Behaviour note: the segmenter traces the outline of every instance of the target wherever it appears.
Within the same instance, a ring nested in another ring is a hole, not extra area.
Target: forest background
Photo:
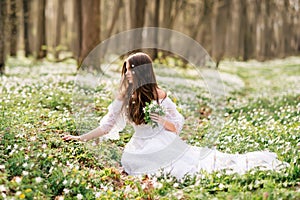
[[[281,58],[293,55],[299,55],[300,49],[300,31],[299,0],[192,0],[114,0],[110,1],[105,0],[1,0],[0,8],[0,71],[4,72],[5,61],[8,56],[15,56],[20,52],[27,57],[32,56],[38,59],[46,58],[58,61],[73,57],[80,64],[89,52],[98,44],[116,34],[124,31],[142,27],[159,27],[169,29],[183,33],[201,44],[218,65],[221,60],[225,58],[244,60],[254,59],[262,61],[274,58]],[[159,50],[154,50],[150,53],[153,59],[157,58]],[[140,36],[136,41],[137,45],[141,43],[145,36]],[[171,37],[160,40],[166,43],[170,42]],[[169,53],[164,51],[165,56]]]

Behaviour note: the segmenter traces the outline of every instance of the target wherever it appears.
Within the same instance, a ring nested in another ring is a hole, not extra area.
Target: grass
[[[63,63],[55,64],[47,62],[32,63],[29,59],[21,58],[16,59],[10,58],[8,62],[7,74],[1,78],[0,89],[0,133],[0,199],[130,199],[294,199],[300,199],[300,171],[299,167],[300,153],[300,93],[297,87],[300,75],[300,59],[295,57],[262,63],[254,61],[248,62],[224,62],[220,67],[221,73],[236,75],[245,83],[244,87],[236,87],[224,96],[219,113],[225,120],[213,142],[219,150],[229,153],[242,153],[257,150],[269,150],[277,153],[279,159],[289,163],[290,167],[279,172],[252,170],[243,175],[227,175],[222,172],[217,172],[210,174],[203,172],[194,177],[186,177],[182,182],[168,176],[157,175],[152,177],[142,176],[135,177],[126,175],[120,165],[120,157],[125,144],[134,132],[129,125],[122,131],[120,140],[104,141],[97,145],[93,142],[84,143],[78,142],[65,142],[60,139],[65,134],[80,134],[75,117],[77,106],[74,101],[74,85],[76,81],[76,66],[71,63]],[[185,74],[175,75],[178,81],[170,85],[170,82],[162,82],[163,87],[173,91],[169,95],[175,101],[186,120],[181,136],[189,143],[198,146],[205,146],[210,143],[209,132],[213,129],[210,117],[216,110],[210,103],[208,92],[204,88],[183,83],[197,80],[192,68],[188,68]],[[93,113],[93,118],[87,119],[86,129],[92,128],[103,116],[107,111],[107,107],[114,95],[111,88],[117,85],[117,81],[102,76],[101,85],[93,91],[86,89],[82,98],[89,98],[87,104],[93,108],[88,114]],[[166,69],[156,69],[161,77],[167,77]]]

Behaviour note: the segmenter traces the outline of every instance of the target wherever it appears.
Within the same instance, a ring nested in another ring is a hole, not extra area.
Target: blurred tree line
[[[117,33],[139,27],[162,27],[178,31],[187,35],[200,43],[217,62],[225,58],[232,58],[242,60],[255,59],[262,60],[293,55],[299,55],[300,47],[299,0],[0,0],[0,72],[4,73],[5,60],[7,56],[16,56],[20,49],[26,56],[33,56],[37,59],[50,58],[56,61],[60,61],[71,57],[76,59],[80,64],[87,54],[100,42]],[[137,44],[147,39],[141,36],[136,38]],[[157,49],[152,54],[153,58],[157,57]],[[169,38],[162,40],[168,42]]]

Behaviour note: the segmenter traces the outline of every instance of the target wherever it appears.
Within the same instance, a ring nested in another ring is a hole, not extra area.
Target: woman
[[[262,169],[270,169],[275,170],[280,167],[289,165],[276,159],[276,154],[267,151],[259,152],[252,152],[244,154],[228,154],[204,147],[200,147],[190,146],[180,139],[179,134],[183,126],[184,120],[181,114],[177,111],[176,106],[162,89],[158,87],[153,70],[152,62],[149,56],[144,53],[137,53],[128,57],[123,64],[122,73],[122,78],[120,86],[120,94],[109,107],[109,111],[101,121],[100,126],[86,134],[79,136],[68,135],[63,137],[64,140],[75,140],[86,141],[103,136],[109,133],[119,122],[122,117],[126,117],[134,128],[135,132],[124,150],[121,161],[123,168],[128,174],[135,175],[157,173],[160,169],[164,173],[173,175],[178,179],[182,178],[187,174],[192,175],[202,170],[209,172],[223,169],[230,173],[243,173],[251,168],[258,167]],[[151,120],[157,123],[159,126],[153,127],[145,122],[143,108],[152,101],[156,101],[165,111],[165,115],[161,116],[155,113],[150,114]]]

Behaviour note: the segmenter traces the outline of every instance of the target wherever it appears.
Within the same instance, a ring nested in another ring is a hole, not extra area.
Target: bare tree
[[[6,1],[0,1],[0,31],[2,34],[2,36],[0,38],[0,75],[4,74],[5,66],[6,55],[5,48],[5,39],[4,37],[5,35],[6,19],[5,19],[7,14],[6,5]]]
[[[10,55],[12,56],[16,56],[17,52],[18,39],[19,27],[19,19],[17,15],[17,10],[18,6],[17,5],[17,1],[15,0],[10,0],[10,20],[9,18],[10,24]]]
[[[212,55],[216,60],[217,68],[219,64],[219,63],[223,57],[226,48],[225,45],[225,41],[227,29],[227,21],[229,16],[230,8],[230,0],[217,0],[213,6],[212,28],[212,35],[213,39],[212,50]]]
[[[124,4],[123,0],[115,0],[117,1],[114,5],[113,10],[112,14],[113,13],[112,19],[109,26],[108,25],[108,29],[106,33],[105,38],[109,38],[112,35],[115,28],[118,23],[118,19],[121,11],[124,6]],[[105,46],[103,48],[103,54],[104,56],[107,52],[107,49],[110,45],[108,40],[105,44]],[[104,21],[107,20],[106,18]],[[109,2],[104,2],[107,3]]]
[[[117,19],[118,21],[120,11],[123,6],[123,0],[117,0],[117,2],[114,7],[113,12],[114,13],[108,30],[106,37],[108,37],[106,38],[110,37],[116,24],[117,24]]]
[[[23,32],[24,44],[25,56],[27,57],[31,54],[29,42],[29,23],[30,7],[30,0],[23,0],[23,26],[24,30]]]
[[[74,56],[77,60],[78,62],[80,55],[81,43],[82,37],[81,30],[82,22],[81,11],[82,13],[81,6],[81,0],[74,0],[73,5],[73,22],[72,31],[73,33],[72,38],[71,49],[73,53]]]
[[[64,0],[60,0],[58,3],[59,3],[57,13],[56,29],[55,44],[55,59],[59,59],[59,55],[61,42],[61,29],[63,20],[64,8]]]
[[[184,9],[186,6],[187,2],[184,0],[176,0],[172,1],[168,0],[163,0],[162,3],[162,11],[163,9],[162,18],[163,20],[161,24],[161,28],[162,27],[170,29],[173,29],[175,21],[176,21],[180,13],[184,11]],[[170,45],[170,40],[172,36],[171,34],[167,35],[164,35],[162,39],[160,40],[163,41],[165,43],[164,46],[169,47]],[[163,57],[166,56],[167,56],[167,52],[164,52]]]
[[[253,58],[262,60],[277,57],[284,57],[290,55],[298,55],[300,50],[299,21],[299,0],[276,1],[260,0],[204,0],[200,1],[190,0],[157,0],[153,1],[141,0],[118,0],[110,1],[90,0],[75,0],[71,1],[57,0],[53,3],[47,2],[47,23],[45,19],[45,0],[34,1],[28,0],[5,0],[7,11],[6,20],[6,39],[4,43],[6,51],[12,55],[16,55],[18,48],[24,46],[26,57],[35,51],[38,58],[46,57],[47,43],[56,47],[55,58],[59,57],[59,48],[62,44],[71,50],[80,64],[86,56],[102,39],[109,37],[114,33],[136,28],[141,28],[145,26],[160,27],[176,30],[188,35],[199,42],[218,62],[225,57],[247,60]],[[22,24],[19,28],[23,30],[24,45],[19,45],[17,40],[18,28],[18,9],[22,2],[23,14]],[[132,49],[140,50],[140,46],[144,39],[141,34],[131,38],[123,37],[119,42],[131,40]],[[163,42],[166,47],[171,44],[172,36],[168,35],[164,38],[159,38],[159,42]],[[45,32],[46,24],[49,30],[55,29],[57,34],[50,35]],[[157,50],[150,51],[151,58],[156,58]],[[157,42],[155,33],[146,35]],[[99,23],[102,16],[105,23]],[[168,52],[164,52],[163,57],[168,55]],[[56,10],[50,6],[57,6]],[[57,12],[49,12],[53,9]]]
[[[81,0],[76,3],[81,3],[76,6],[81,6],[81,11],[78,13],[80,18],[79,19],[78,21],[79,25],[79,43],[80,41],[79,48],[79,54],[77,58],[78,64],[81,65],[81,64],[90,51],[100,42],[100,0],[86,1]]]
[[[143,27],[145,22],[145,18],[146,4],[147,3],[146,0],[130,0],[129,6],[129,10],[126,11],[129,12],[130,18],[130,29],[139,28]],[[142,42],[142,35],[140,31],[140,34],[138,34],[134,35],[134,38],[131,38],[132,44],[132,49],[139,50],[139,48]]]
[[[38,15],[37,20],[38,18],[37,27],[37,49],[37,59],[41,59],[45,57],[46,57],[47,52],[46,41],[46,25],[45,14],[46,4],[46,0],[39,0],[38,3]]]
[[[154,27],[159,27],[159,18],[160,4],[160,0],[155,0],[155,5],[154,20]],[[153,60],[157,58],[158,58],[158,50],[159,49],[155,48],[153,50],[152,58]],[[159,43],[158,36],[157,30],[154,34],[154,41],[156,45],[154,46],[158,46],[158,41]]]

